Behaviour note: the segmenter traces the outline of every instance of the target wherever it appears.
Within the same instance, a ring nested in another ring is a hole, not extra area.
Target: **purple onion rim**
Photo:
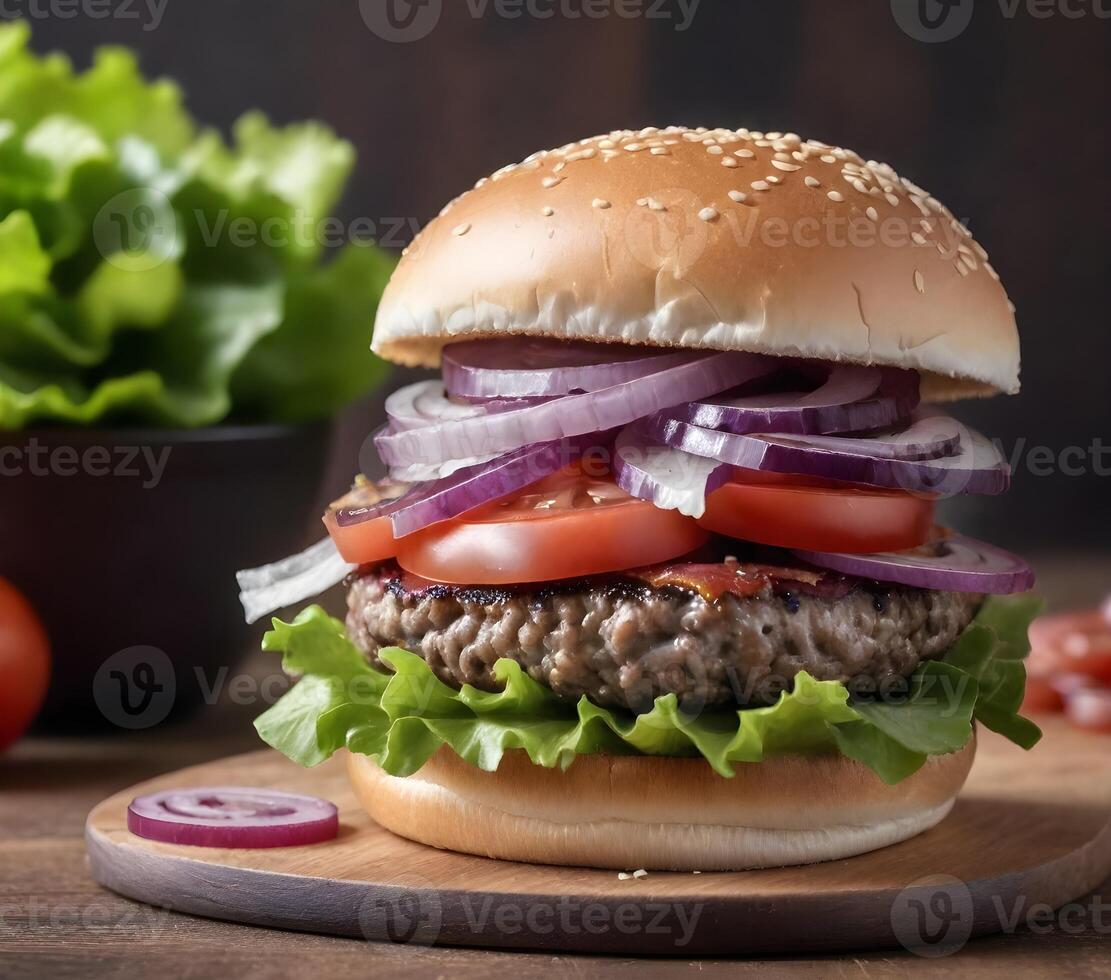
[[[770,357],[736,352],[711,352],[684,363],[593,392],[565,396],[510,412],[442,422],[401,432],[377,435],[375,444],[384,463],[394,467],[481,455],[503,454],[519,447],[522,432],[535,443],[575,437],[590,432],[620,427],[674,405],[722,391],[773,371]]]
[[[442,372],[445,388],[451,396],[472,399],[508,399],[558,397],[574,393],[584,393],[631,381],[699,358],[713,352],[687,349],[640,347],[552,341],[554,351],[576,350],[595,355],[581,364],[542,364],[529,357],[529,347],[543,342],[545,338],[516,338],[456,343],[445,348],[442,361]],[[482,352],[502,352],[508,347],[512,356],[525,364],[520,367],[487,367],[480,364]],[[480,355],[468,362],[462,359],[470,354]],[[613,357],[616,351],[626,356]]]
[[[809,435],[860,432],[899,424],[908,419],[920,403],[920,378],[918,372],[881,366],[879,384],[868,396],[854,401],[824,405],[746,407],[731,405],[725,400],[704,400],[691,402],[662,411],[662,415],[702,427],[744,434],[771,432],[784,434]],[[837,381],[838,366],[834,365],[825,380],[810,391],[791,392],[800,399],[815,395]]]
[[[753,435],[740,435],[702,428],[656,416],[635,423],[641,435],[665,445],[741,468],[830,479],[916,493],[943,495],[968,494],[995,495],[1004,492],[1010,485],[1010,467],[993,451],[995,461],[990,465],[975,467],[977,437],[973,436],[960,455],[940,460],[915,461],[846,454],[794,446]],[[731,445],[736,451],[723,458],[722,447]],[[720,444],[715,451],[706,451],[709,440]],[[974,465],[958,467],[957,462],[968,458]],[[991,445],[980,435],[980,443]]]
[[[1021,557],[990,544],[962,535],[953,535],[936,543],[946,551],[933,559],[910,552],[891,552],[875,554],[826,553],[795,549],[791,551],[794,556],[822,568],[861,578],[894,583],[924,589],[990,594],[1010,594],[1027,591],[1035,584],[1035,573]],[[982,564],[996,567],[980,567],[953,564],[953,555],[958,548],[986,560]]]
[[[464,468],[438,480],[418,483],[400,497],[368,507],[339,509],[336,513],[336,522],[342,528],[389,516],[396,539],[435,523],[453,518],[506,495],[525,488],[575,462],[592,449],[610,447],[612,434],[602,432],[529,445],[488,462]],[[482,486],[477,493],[467,493],[467,487]]]

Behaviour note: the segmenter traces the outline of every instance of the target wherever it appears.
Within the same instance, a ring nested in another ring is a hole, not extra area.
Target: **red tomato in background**
[[[17,589],[4,579],[0,579],[0,750],[7,748],[23,734],[38,712],[45,697],[50,675],[50,654],[46,631],[30,603]]]
[[[1025,693],[1022,708],[1023,712],[1038,713],[1058,712],[1064,709],[1064,700],[1061,693],[1050,679],[1030,674],[1027,679]]]
[[[1069,719],[1076,726],[1090,731],[1102,733],[1111,733],[1111,688],[1086,688],[1074,692],[1066,700],[1066,712]]]
[[[1039,676],[1081,675],[1095,679],[1101,683],[1111,685],[1111,626],[1098,609],[1084,612],[1070,612],[1040,617],[1031,624],[1029,635],[1032,648],[1028,663],[1030,672]]]

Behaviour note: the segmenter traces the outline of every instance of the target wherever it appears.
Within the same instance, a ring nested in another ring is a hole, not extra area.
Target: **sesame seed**
[[[900,202],[898,197],[892,193],[885,193],[885,199],[893,206],[898,206]]]
[[[699,212],[698,216],[702,221],[709,222],[715,221],[720,215],[716,209],[712,207],[706,207]]]
[[[656,199],[652,198],[647,198],[647,205],[651,211],[665,211],[666,209],[665,205]]]
[[[469,223],[464,223],[454,227],[452,234],[457,237],[461,237],[467,234],[471,229],[472,225]]]
[[[784,162],[780,160],[772,160],[772,166],[784,172],[794,172],[799,170],[802,168],[797,164]]]
[[[750,149],[745,148],[735,151],[734,155],[740,158],[747,159],[755,157],[755,153]]]
[[[549,189],[556,187],[563,182],[564,178],[556,176],[547,176],[542,181],[542,186]]]
[[[789,153],[783,152],[777,152],[773,155],[775,160],[784,161],[789,161],[791,158]]]
[[[911,240],[916,244],[920,246],[924,246],[928,244],[928,240],[919,232],[916,231],[911,233]]]
[[[830,154],[825,154],[820,157],[820,161],[831,164],[837,162],[837,158]]]
[[[592,207],[599,210],[609,209],[611,207],[611,203],[605,199],[595,198],[592,203]]]
[[[598,144],[599,148],[604,149],[612,149],[616,146],[615,142],[611,139],[603,139]]]
[[[958,261],[956,264],[956,269],[961,276],[963,278],[968,276],[971,270],[962,262]]]
[[[636,152],[644,148],[643,144],[634,142],[627,144],[623,147],[626,151],[631,152]]]
[[[550,217],[554,215],[554,209],[550,206],[545,206],[542,210],[542,214],[547,217]]]
[[[806,185],[812,188],[817,188],[821,186],[821,181],[814,177],[808,175],[805,179]]]
[[[738,190],[731,190],[728,195],[730,199],[737,203],[744,203],[747,199],[748,195]]]
[[[765,191],[769,190],[770,185],[764,181],[760,180],[752,182],[751,186],[753,190],[760,191]]]
[[[721,162],[724,167],[732,169],[740,166],[739,162],[733,157],[724,157]]]
[[[1016,306],[1014,304],[1009,298],[1006,305],[1009,311],[1013,314],[1017,312]]]
[[[670,151],[665,147],[659,146],[651,148],[650,153],[652,155],[661,156],[666,155],[670,155]]]
[[[986,263],[985,268],[992,279],[998,282],[1000,279],[999,273],[995,269],[990,263]]]
[[[873,207],[869,206],[865,212],[868,218],[873,221],[878,221],[878,214],[877,210]]]
[[[858,179],[853,179],[851,183],[855,190],[863,194],[868,194],[868,189],[865,183]]]
[[[553,167],[553,172],[558,173],[562,172],[566,168],[567,162],[565,161],[561,161]]]
[[[707,152],[712,155],[720,155],[724,153],[724,152],[721,146],[715,144],[707,148]]]
[[[844,196],[839,192],[834,190],[827,193],[827,197],[832,201],[839,203],[844,201]]]
[[[917,268],[914,273],[914,282],[916,290],[921,294],[925,294],[925,283],[923,275]]]
[[[625,872],[619,872],[617,876],[618,880],[628,880],[632,877],[629,873]]]
[[[770,175],[765,178],[768,183],[773,184],[779,184],[782,179],[774,175]]]
[[[647,870],[643,869],[639,869],[633,872],[633,877],[636,879],[641,879],[646,878],[648,874]]]
[[[648,198],[639,198],[636,202],[638,206],[645,207],[648,203]]]

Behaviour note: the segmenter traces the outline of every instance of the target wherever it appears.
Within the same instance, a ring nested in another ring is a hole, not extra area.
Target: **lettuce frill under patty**
[[[580,754],[634,754],[704,758],[722,777],[732,777],[735,763],[757,763],[770,755],[838,752],[868,766],[891,785],[915,773],[930,756],[958,752],[972,738],[974,720],[1027,749],[1040,739],[1040,729],[1018,714],[1024,694],[1028,625],[1041,607],[1033,596],[990,598],[944,658],[922,664],[898,693],[862,698],[837,681],[819,681],[803,671],[773,706],[685,713],[674,694],[658,697],[651,712],[639,715],[560,698],[506,658],[493,667],[502,690],[491,694],[466,685],[458,691],[440,681],[422,658],[399,648],[381,650],[380,657],[393,673],[373,668],[346,636],[343,624],[316,605],[305,610],[290,624],[276,620],[264,640],[264,649],[282,653],[284,670],[302,679],[255,723],[262,739],[300,765],[315,766],[342,748],[369,756],[391,776],[410,776],[445,744],[466,761],[485,770],[496,770],[506,750],[524,750],[535,765],[568,768]]]

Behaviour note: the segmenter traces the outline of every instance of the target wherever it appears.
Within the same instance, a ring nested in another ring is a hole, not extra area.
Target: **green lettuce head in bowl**
[[[219,697],[214,671],[233,662],[246,644],[237,607],[223,586],[235,570],[274,553],[274,527],[285,527],[292,548],[306,529],[328,446],[329,419],[381,380],[385,367],[367,349],[377,303],[394,262],[371,243],[353,242],[332,249],[337,223],[330,216],[355,162],[352,147],[319,122],[274,127],[257,111],[241,116],[229,140],[196,124],[174,82],[145,80],[129,50],[105,47],[80,74],[63,56],[34,54],[25,23],[0,27],[0,502],[19,519],[0,547],[0,571],[29,593],[47,621],[58,667],[46,714],[62,726],[108,721],[129,728],[146,727],[204,697]]]

